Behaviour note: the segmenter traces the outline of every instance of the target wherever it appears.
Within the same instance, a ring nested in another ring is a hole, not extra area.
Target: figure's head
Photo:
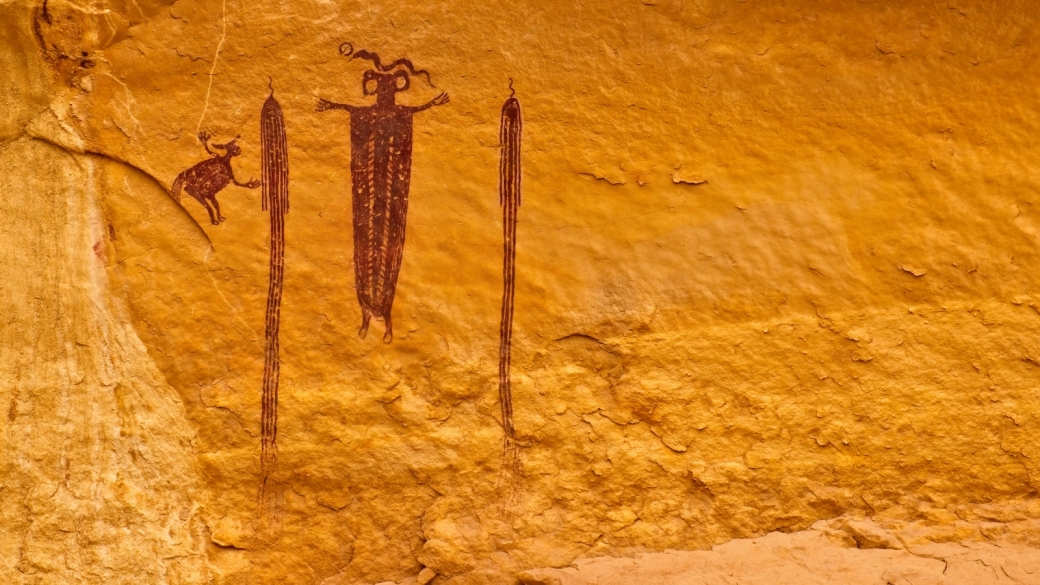
[[[407,90],[410,85],[409,75],[407,71],[401,70],[391,73],[383,73],[372,70],[367,70],[363,76],[363,92],[365,96],[375,95],[380,103],[389,100],[389,103],[393,103],[395,93]]]
[[[236,144],[237,140],[240,136],[235,136],[237,137],[224,144],[215,144],[212,146],[225,150],[225,155],[232,157],[237,156],[241,154],[241,148]]]
[[[355,52],[352,46],[348,43],[342,43],[339,49],[340,54],[351,59],[363,59],[371,61],[375,67],[364,73],[362,81],[363,91],[365,96],[375,95],[378,103],[384,103],[394,104],[394,94],[409,90],[411,77],[416,76],[424,76],[428,84],[433,87],[428,72],[424,70],[416,70],[411,62],[407,59],[402,58],[386,65],[382,64],[378,55],[363,49]]]

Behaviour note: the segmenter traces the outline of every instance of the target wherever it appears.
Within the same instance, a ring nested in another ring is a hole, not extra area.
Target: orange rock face
[[[922,584],[941,585],[1034,584],[1040,571],[1040,552],[1035,545],[1027,546],[1002,539],[993,542],[929,543],[906,547],[844,546],[827,538],[821,531],[809,530],[790,534],[773,533],[757,539],[731,541],[707,551],[671,551],[639,554],[632,558],[599,557],[591,559],[580,559],[569,568],[526,571],[519,575],[520,585],[593,585],[647,582],[665,585],[695,585],[721,583],[736,585],[771,585],[775,584],[820,585]],[[898,542],[901,535],[889,533],[868,520],[874,532]]]
[[[891,546],[866,520],[883,517],[913,528],[923,543],[985,541],[1013,523],[1031,547],[1038,485],[1040,318],[1037,13],[1030,2],[624,1],[450,2],[11,0],[0,2],[0,386],[0,581],[23,584],[514,583],[520,573],[588,558],[700,549],[838,518],[870,546]]]

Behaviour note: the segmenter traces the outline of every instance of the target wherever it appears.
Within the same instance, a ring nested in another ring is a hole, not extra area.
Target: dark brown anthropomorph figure
[[[205,207],[214,226],[225,220],[222,215],[215,195],[231,183],[250,189],[258,188],[261,184],[259,180],[251,180],[246,183],[241,183],[235,178],[231,165],[231,159],[241,154],[241,149],[236,143],[238,137],[225,144],[212,144],[213,148],[224,150],[223,154],[212,151],[208,142],[210,135],[206,132],[199,132],[198,138],[212,158],[205,160],[182,172],[175,179],[172,188],[174,198],[180,201],[182,188]]]
[[[422,75],[431,86],[428,72],[416,69],[408,59],[399,59],[384,66],[377,55],[364,50],[355,51],[345,42],[340,48],[341,55],[370,60],[375,67],[365,72],[362,79],[364,96],[375,96],[375,105],[355,106],[320,99],[316,111],[340,109],[350,112],[351,126],[351,159],[355,284],[362,315],[359,337],[365,338],[372,317],[381,318],[385,324],[384,343],[390,343],[393,339],[391,312],[403,253],[409,192],[412,146],[413,114],[450,101],[445,92],[420,107],[396,104],[395,94],[409,90],[411,77]]]

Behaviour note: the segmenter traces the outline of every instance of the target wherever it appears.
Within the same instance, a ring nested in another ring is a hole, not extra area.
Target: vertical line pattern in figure
[[[261,507],[267,505],[271,494],[268,482],[275,465],[277,456],[277,428],[279,377],[280,373],[279,342],[280,310],[283,286],[284,266],[284,216],[289,212],[288,169],[287,145],[283,115],[279,104],[274,97],[272,92],[263,105],[261,117],[262,182],[262,207],[270,214],[270,262],[268,299],[266,309],[265,340],[265,353],[261,411],[261,481],[259,498]]]
[[[502,107],[500,133],[501,152],[499,193],[503,214],[504,249],[503,254],[503,289],[500,334],[499,397],[504,435],[503,452],[503,477],[514,498],[521,471],[518,446],[514,427],[510,372],[511,362],[511,348],[514,308],[516,241],[518,209],[521,204],[521,147],[522,119],[519,101],[513,91]],[[512,80],[509,86],[512,92]]]
[[[447,94],[441,93],[428,103],[418,106],[397,105],[395,94],[409,90],[412,77],[423,76],[431,87],[429,75],[425,70],[416,70],[410,60],[402,58],[384,65],[377,54],[364,50],[354,51],[349,42],[340,45],[340,54],[351,59],[364,59],[372,62],[374,67],[364,73],[362,80],[364,96],[376,96],[375,104],[368,106],[356,106],[320,99],[316,111],[340,109],[350,112],[350,130],[355,289],[363,315],[358,337],[365,338],[372,317],[383,320],[385,328],[384,342],[389,344],[393,340],[392,309],[404,248],[410,181],[414,114],[449,101]]]

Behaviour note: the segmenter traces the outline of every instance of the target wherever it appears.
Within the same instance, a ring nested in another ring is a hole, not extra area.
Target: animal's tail
[[[172,195],[175,200],[179,202],[181,201],[181,192],[184,181],[183,173],[177,176],[172,186]]]

